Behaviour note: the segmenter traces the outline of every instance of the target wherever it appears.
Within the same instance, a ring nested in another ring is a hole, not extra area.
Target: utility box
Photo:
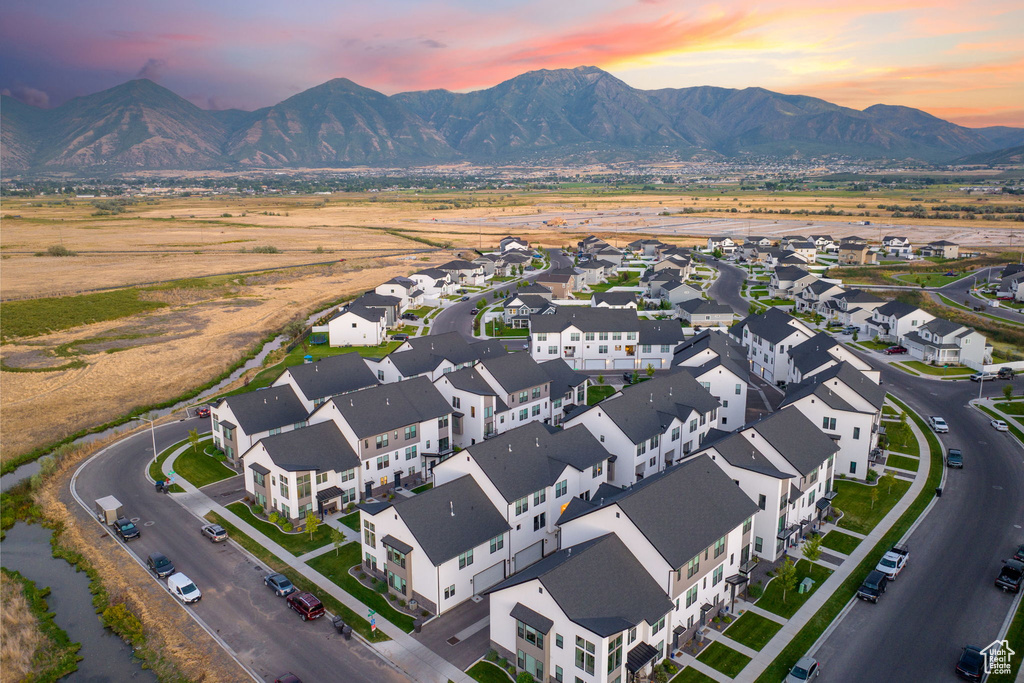
[[[123,509],[121,504],[114,496],[106,496],[95,501],[95,509],[97,517],[101,522],[108,526],[113,525],[118,518],[123,516]]]

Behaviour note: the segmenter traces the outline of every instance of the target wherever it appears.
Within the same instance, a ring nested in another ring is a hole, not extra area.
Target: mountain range
[[[908,107],[876,105],[860,111],[810,97],[777,93],[760,88],[730,89],[709,86],[652,90],[636,89],[596,67],[530,71],[488,89],[466,93],[432,90],[385,95],[341,77],[297,94],[273,106],[253,111],[205,110],[150,80],[136,80],[44,110],[3,95],[0,101],[0,158],[5,174],[54,171],[91,172],[166,169],[182,170],[423,165],[466,161],[479,164],[664,160],[693,157],[740,158],[755,155],[789,159],[839,153],[856,158],[943,162],[1024,145],[1024,129],[1007,127],[965,128]]]

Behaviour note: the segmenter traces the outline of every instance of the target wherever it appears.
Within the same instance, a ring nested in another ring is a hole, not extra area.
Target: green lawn
[[[174,450],[188,443],[186,439],[169,447],[159,454],[155,461],[151,461],[149,467],[149,472],[150,476],[154,481],[165,478],[162,467],[164,462]],[[177,484],[173,484],[169,492],[180,493],[184,492],[183,488]]]
[[[329,594],[324,593],[314,584],[243,532],[215,512],[210,512],[204,517],[207,521],[217,523],[227,530],[232,540],[267,565],[268,570],[285,574],[299,591],[310,591],[317,595],[332,614],[338,615],[357,632],[371,642],[383,642],[391,639],[379,630],[371,631],[369,622]]]
[[[731,678],[735,678],[750,661],[751,658],[716,641],[709,644],[696,658],[703,663],[723,673]]]
[[[910,482],[899,480],[893,485],[891,493],[881,486],[875,487],[847,480],[838,480],[833,483],[838,494],[832,504],[845,513],[837,525],[860,534],[868,534],[910,487]],[[876,487],[878,491],[878,500],[872,504],[869,492]]]
[[[896,454],[890,454],[887,459],[886,466],[916,472],[919,467],[919,460],[916,458],[912,458]]]
[[[347,527],[355,531],[360,531],[360,513],[357,511],[340,518],[341,523]]]
[[[321,547],[330,542],[329,526],[322,523],[313,536],[311,541],[309,533],[287,533],[283,531],[276,525],[258,518],[254,515],[246,504],[242,502],[235,502],[225,507],[273,541],[277,543],[294,555],[298,556]]]
[[[1019,416],[1024,416],[1024,402],[1016,401],[1014,402],[1003,402],[995,403],[994,407],[998,410],[1008,415]]]
[[[169,304],[144,299],[140,297],[144,290],[138,287],[80,295],[12,301],[0,304],[0,314],[4,321],[3,337],[7,338],[16,337],[28,337],[80,326],[86,324],[116,319],[165,307]]]
[[[822,540],[822,547],[834,550],[845,555],[852,553],[862,540],[855,537],[837,530],[833,530],[824,536]]]
[[[432,307],[427,306],[423,306],[418,308],[406,310],[405,313],[410,313],[416,315],[420,318],[423,318],[431,314],[435,309]]]
[[[898,418],[900,413],[892,407],[888,405],[883,405],[882,411],[884,416],[890,417],[894,417]]]
[[[724,633],[728,637],[752,649],[760,651],[772,638],[783,625],[756,613],[748,611],[739,617]]]
[[[971,368],[957,365],[947,367],[937,366],[932,366],[917,360],[910,360],[908,361],[903,361],[903,365],[922,373],[939,376],[968,376],[974,372]]]
[[[939,293],[939,298],[941,302],[949,306],[960,309],[966,311],[973,311],[970,307],[956,302],[940,294]]]
[[[587,405],[593,405],[610,396],[615,393],[616,390],[612,387],[607,385],[593,385],[587,388]]]
[[[796,587],[786,593],[785,600],[783,602],[783,592],[778,581],[772,580],[766,587],[762,597],[757,600],[757,606],[786,618],[791,618],[796,612],[833,572],[829,569],[820,565],[810,563],[806,559],[801,559],[796,563],[797,577]],[[798,591],[799,583],[809,576],[815,583],[809,592],[801,594]]]
[[[412,489],[413,494],[417,494],[431,489],[434,483],[428,483]]]
[[[869,350],[883,351],[892,345],[884,342],[876,342],[872,340],[861,340],[856,343]]]
[[[486,661],[480,661],[475,664],[466,672],[472,679],[481,683],[509,683],[514,679],[496,665]]]
[[[919,455],[919,446],[916,438],[909,424],[894,421],[884,422],[889,445],[889,449],[906,454]]]
[[[758,299],[759,303],[765,304],[767,306],[779,306],[794,305],[794,299],[780,298],[770,298],[768,299]]]
[[[717,683],[716,680],[691,667],[686,667],[671,679],[670,683]]]
[[[342,546],[337,553],[331,551],[309,560],[307,564],[372,609],[376,610],[380,615],[406,632],[412,632],[414,618],[395,609],[386,595],[365,586],[348,573],[348,569],[361,563],[361,544],[353,542]]]
[[[485,323],[485,334],[490,337],[495,337],[524,338],[529,336],[529,330],[526,328],[497,327],[494,320]]]
[[[902,284],[922,284],[926,287],[941,287],[951,282],[961,279],[964,275],[947,276],[941,273],[925,273],[915,272],[913,273],[903,273],[893,275],[893,279],[897,280]]]
[[[1001,419],[1007,423],[1009,430],[1016,438],[1022,442],[1024,442],[1024,432],[1021,431],[1012,420],[1006,419],[1006,417],[991,410],[983,406],[978,406],[981,410],[992,418]]]
[[[175,472],[196,487],[200,487],[235,476],[236,472],[222,463],[216,456],[206,455],[203,451],[209,446],[213,451],[210,440],[201,441],[197,450],[190,447],[176,458],[174,465]],[[218,451],[214,451],[221,456]]]

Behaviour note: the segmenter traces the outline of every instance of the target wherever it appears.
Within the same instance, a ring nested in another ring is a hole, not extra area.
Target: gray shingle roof
[[[551,382],[550,393],[551,398],[556,400],[581,385],[588,379],[587,375],[575,371],[562,359],[554,359],[538,364],[547,375]]]
[[[674,373],[624,388],[621,394],[605,400],[598,405],[631,441],[636,444],[657,434],[663,433],[674,417],[686,421],[694,410],[701,414],[709,412],[719,406],[719,401],[690,375],[683,373]]]
[[[605,292],[598,292],[593,295],[592,301],[594,305],[604,303],[614,306],[622,306],[636,302],[637,293],[630,291],[607,291]]]
[[[771,343],[778,343],[786,339],[795,332],[799,331],[798,327],[790,324],[797,320],[781,310],[774,308],[769,308],[762,313],[750,315],[733,327],[729,331],[738,330],[737,336],[741,336],[743,327],[749,329],[752,334],[767,340]]]
[[[460,259],[456,259],[436,267],[440,270],[445,271],[451,270],[456,271],[474,271],[478,270],[480,266],[465,260]]]
[[[801,475],[806,476],[818,468],[830,456],[838,450],[836,443],[822,432],[805,416],[796,408],[790,407],[770,414],[749,425],[789,462]]]
[[[537,422],[530,423],[471,446],[466,449],[508,503],[555,484],[567,465],[582,471],[607,459],[610,455],[591,433],[581,425],[552,433],[547,427]]]
[[[820,332],[793,347],[787,352],[794,363],[794,367],[804,373],[819,367],[831,361],[837,361],[827,350],[841,345],[832,336],[824,332]]]
[[[540,581],[565,615],[575,623],[603,638],[645,622],[652,625],[674,607],[665,592],[615,534],[606,535],[558,551],[493,587],[491,593],[536,579]]]
[[[919,333],[924,330],[927,330],[933,334],[943,337],[958,331],[965,327],[964,325],[940,318],[935,318],[920,326],[917,331]]]
[[[733,309],[728,305],[710,301],[703,299],[691,299],[678,306],[692,315],[696,314],[703,315],[732,315]]]
[[[371,290],[360,296],[352,302],[351,306],[360,306],[374,308],[399,307],[401,303],[401,299],[395,296],[379,294]]]
[[[845,361],[814,375],[807,380],[822,383],[834,379],[840,380],[855,392],[874,406],[880,409],[884,403],[885,389],[876,383],[849,363]]]
[[[918,307],[899,301],[893,300],[875,309],[876,313],[886,317],[895,315],[898,319],[914,313],[919,310]]]
[[[848,304],[853,303],[876,303],[884,300],[879,297],[864,290],[856,289],[851,289],[838,296],[835,298],[845,300]]]
[[[413,379],[381,385],[333,398],[317,410],[324,410],[326,406],[334,404],[359,438],[374,436],[387,431],[450,414],[452,410],[447,401],[426,377],[418,377]]]
[[[534,310],[542,311],[552,306],[551,302],[546,298],[537,294],[520,294],[516,293],[503,301],[503,306],[506,307],[512,306],[515,301],[521,302],[515,306],[525,305]]]
[[[530,316],[530,333],[562,332],[570,326],[574,326],[584,332],[608,332],[639,331],[639,323],[635,309],[611,309],[574,306],[560,307],[554,314]]]
[[[312,363],[294,366],[287,369],[285,373],[291,376],[303,395],[309,400],[314,400],[342,394],[377,385],[378,381],[361,356],[356,353],[343,353],[333,356],[324,357]]]
[[[517,294],[528,294],[551,295],[553,290],[540,284],[533,283],[528,285],[514,289]]]
[[[668,345],[674,347],[684,340],[684,336],[679,321],[674,319],[666,320],[639,320],[639,341],[640,345]]]
[[[727,334],[716,331],[704,330],[675,349],[672,365],[677,366],[685,365],[688,360],[708,350],[716,354],[720,362],[742,380],[746,382],[749,374],[749,360],[745,349]],[[704,362],[701,367],[708,366]]]
[[[333,316],[332,320],[342,316],[348,312],[370,322],[380,322],[387,316],[382,308],[376,307],[369,307],[359,304],[361,298],[356,300]]]
[[[217,406],[226,404],[231,410],[243,432],[250,435],[276,428],[289,426],[306,420],[308,413],[292,387],[289,384],[226,397]]]
[[[813,396],[832,409],[850,412],[860,412],[825,384],[813,381],[807,381],[787,387],[786,395],[779,408],[790,405],[809,396]]]
[[[473,362],[478,359],[479,354],[458,331],[442,334],[411,338],[406,343],[409,348],[392,352],[387,356],[399,371],[407,377],[435,370],[443,360],[448,360],[456,365]]]
[[[616,504],[673,569],[677,569],[744,522],[758,510],[757,505],[706,454],[692,458],[661,473],[644,479],[627,489],[612,490],[612,497],[590,499],[597,509]],[[560,525],[570,521],[560,519]]]
[[[490,386],[475,367],[466,368],[450,373],[443,376],[457,389],[481,396],[492,396],[497,394]]]
[[[489,339],[470,343],[469,346],[473,354],[480,360],[484,360],[500,356],[508,353],[504,343],[499,339]]]
[[[552,620],[540,614],[521,603],[517,603],[510,612],[509,616],[535,629],[544,634],[548,634],[554,623]]]
[[[471,476],[465,475],[455,480],[395,503],[393,508],[408,528],[433,565],[437,566],[510,530],[510,527],[504,517],[493,505]]]
[[[307,471],[314,470],[322,472],[334,471],[341,472],[360,467],[361,462],[334,422],[329,421],[266,437],[260,440],[274,464],[287,471]]]
[[[517,353],[510,353],[483,361],[480,363],[508,393],[512,393],[545,384],[550,381],[548,375],[528,353],[521,352]]]
[[[794,475],[780,471],[755,445],[739,433],[733,433],[710,444],[710,439],[706,439],[707,448],[712,448],[732,466],[780,479],[788,479],[794,477]]]

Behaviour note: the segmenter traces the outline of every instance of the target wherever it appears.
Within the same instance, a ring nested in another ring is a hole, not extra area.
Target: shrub
[[[421,615],[422,617],[426,617],[429,616],[429,611],[425,609],[422,609],[421,611]]]
[[[748,594],[751,599],[755,600],[759,598],[763,593],[763,587],[760,582],[756,582],[748,587]]]
[[[252,508],[252,512],[257,515],[261,515],[263,512],[263,507],[259,505],[254,505]]]
[[[879,476],[878,472],[872,469],[866,474],[866,478],[868,482],[873,482],[877,480]]]
[[[46,255],[53,257],[64,257],[77,256],[77,253],[69,250],[62,245],[54,245],[47,248]]]
[[[270,245],[260,246],[253,247],[252,252],[254,253],[258,253],[275,254],[280,253],[279,249],[274,246]]]
[[[272,523],[277,524],[280,518],[280,517],[276,511],[275,512],[271,512],[268,516],[268,520]]]
[[[500,658],[497,663],[501,668],[505,669],[508,665],[508,661],[504,658]]]
[[[398,601],[399,606],[404,607],[402,608],[406,607],[407,604],[405,600],[403,599],[402,599]]]
[[[362,580],[366,578],[366,576],[365,572],[360,572],[358,576]]]
[[[132,644],[138,644],[144,641],[143,626],[137,617],[128,610],[124,603],[117,603],[108,606],[102,613],[102,623],[116,633],[125,641]]]
[[[375,587],[375,590],[380,593],[383,594],[387,592],[388,588],[386,583],[380,580]]]
[[[289,522],[285,522],[280,525],[283,532],[290,532],[294,529],[293,528],[292,524]]]
[[[387,597],[388,597],[389,600],[393,602],[396,600],[396,596],[394,594],[388,593]]]
[[[531,673],[524,671],[519,674],[516,679],[516,683],[535,683],[535,679]]]
[[[498,654],[496,650],[492,649],[487,652],[485,659],[490,662],[494,662],[498,661]]]

